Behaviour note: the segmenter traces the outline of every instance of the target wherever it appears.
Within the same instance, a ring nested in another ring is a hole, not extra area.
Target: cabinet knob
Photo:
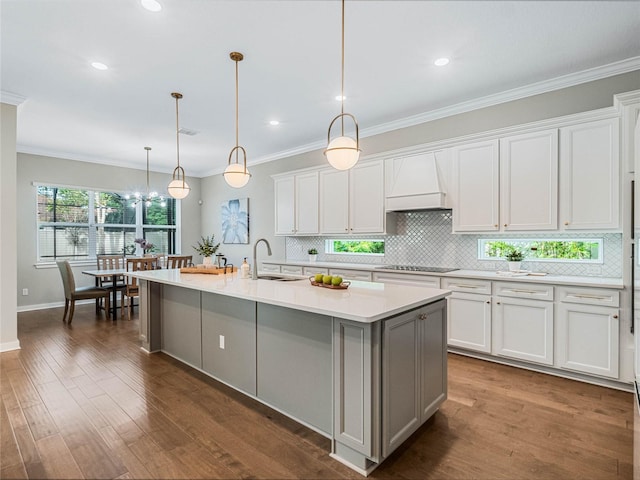
[[[566,221],[564,223],[565,226],[569,225],[569,223],[570,222]]]
[[[486,301],[486,304],[490,304],[491,302],[490,301]]]
[[[345,231],[348,231],[348,228],[345,228]]]
[[[427,319],[427,315],[426,313],[422,313],[418,315],[419,320],[425,320]]]
[[[618,315],[613,315],[613,318],[616,319],[618,318]]]
[[[495,226],[496,228],[500,226],[498,224],[494,224],[494,228]]]
[[[502,303],[498,301],[498,302],[495,303],[498,305],[500,305]],[[489,303],[488,301],[487,303]]]
[[[505,223],[503,226],[506,227],[509,225]]]

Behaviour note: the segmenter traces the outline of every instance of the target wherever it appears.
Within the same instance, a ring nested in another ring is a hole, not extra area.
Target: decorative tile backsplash
[[[365,257],[350,255],[325,253],[325,240],[330,237],[286,237],[286,259],[293,261],[304,261],[308,259],[307,250],[315,247],[318,251],[318,261],[371,264],[400,264],[480,270],[507,270],[507,263],[501,260],[495,261],[478,260],[478,240],[482,238],[529,238],[534,239],[551,238],[555,239],[572,238],[603,238],[603,264],[590,264],[559,262],[537,262],[525,260],[522,265],[523,269],[561,275],[622,277],[622,267],[623,245],[621,233],[603,233],[583,234],[550,232],[546,234],[530,234],[523,232],[516,234],[452,234],[452,211],[422,211],[414,212],[396,213],[397,231],[396,235],[372,235],[365,238],[385,239],[385,255],[380,257]]]

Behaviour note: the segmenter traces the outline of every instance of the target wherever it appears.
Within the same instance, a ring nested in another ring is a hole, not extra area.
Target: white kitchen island
[[[162,351],[285,414],[331,439],[333,457],[364,475],[370,473],[436,411],[446,398],[447,385],[446,352],[446,290],[368,282],[354,282],[345,291],[312,286],[308,280],[286,281],[240,279],[237,273],[224,275],[182,274],[177,269],[133,273],[140,281],[140,324],[142,347],[149,352]]]

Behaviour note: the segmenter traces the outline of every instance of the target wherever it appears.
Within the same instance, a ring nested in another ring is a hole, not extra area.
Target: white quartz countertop
[[[542,276],[535,275],[517,276],[503,275],[495,271],[471,270],[457,270],[445,273],[404,271],[385,269],[383,265],[360,264],[328,262],[282,261],[264,260],[262,264],[289,265],[308,267],[314,267],[358,270],[376,272],[391,272],[405,275],[414,275],[461,278],[474,278],[501,281],[535,283],[540,283],[556,285],[569,285],[578,286],[623,289],[624,285],[622,278],[579,276],[546,275]]]
[[[259,302],[367,323],[371,323],[385,318],[390,317],[446,297],[451,291],[422,287],[386,284],[375,282],[353,281],[348,289],[342,290],[313,286],[306,277],[298,277],[300,281],[286,281],[241,279],[237,272],[224,275],[196,274],[180,273],[179,269],[132,272],[128,274],[140,279]]]

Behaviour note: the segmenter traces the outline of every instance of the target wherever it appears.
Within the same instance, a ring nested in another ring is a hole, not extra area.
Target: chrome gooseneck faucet
[[[258,277],[257,256],[257,246],[260,242],[264,242],[266,244],[268,255],[271,256],[272,254],[271,248],[269,243],[266,239],[262,238],[256,241],[253,248],[253,266],[252,279],[257,281]]]

